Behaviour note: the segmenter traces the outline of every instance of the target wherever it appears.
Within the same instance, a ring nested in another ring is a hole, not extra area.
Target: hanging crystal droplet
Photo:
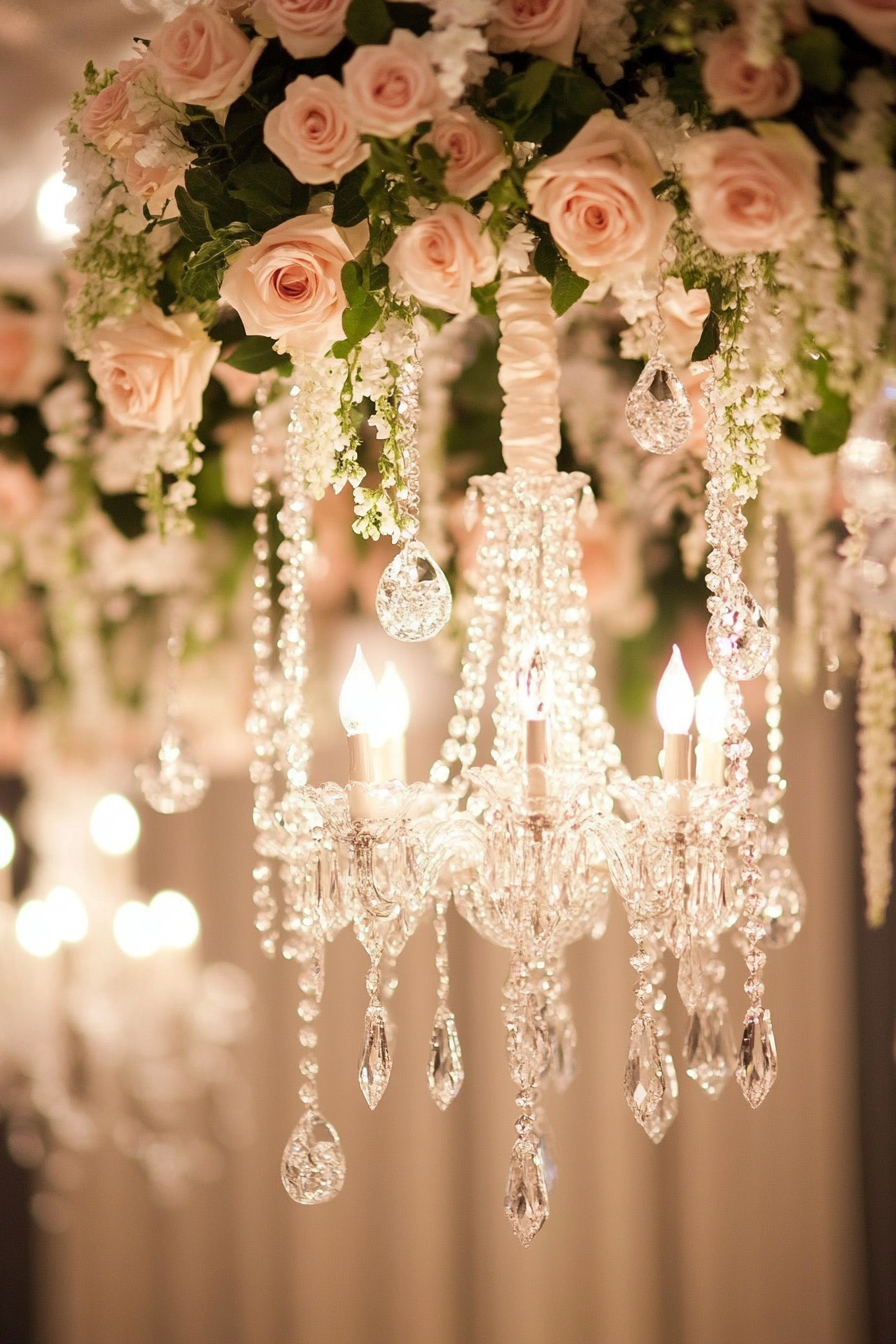
[[[699,944],[693,936],[689,937],[679,960],[677,983],[679,994],[687,1011],[692,1014],[705,993],[705,981],[704,968]]]
[[[451,592],[446,576],[421,542],[413,540],[405,544],[383,572],[376,592],[376,611],[384,630],[394,638],[410,642],[429,639],[445,626],[450,616],[452,603]]]
[[[736,1075],[745,1096],[752,1107],[756,1108],[765,1100],[775,1080],[777,1069],[777,1053],[770,1012],[757,1007],[751,1007],[745,1017],[743,1035],[736,1067]]]
[[[427,1075],[430,1093],[440,1109],[445,1110],[458,1095],[464,1080],[464,1072],[460,1044],[453,1015],[445,1005],[441,1005],[437,1011],[434,1021]]]
[[[392,1064],[388,1041],[385,1009],[378,1003],[369,1006],[365,1015],[365,1026],[359,1068],[359,1083],[363,1094],[371,1110],[375,1109],[385,1092],[390,1076]]]
[[[632,1023],[629,1052],[624,1081],[624,1090],[627,1102],[636,1118],[642,1124],[662,1100],[665,1083],[655,1024],[647,1014],[639,1013]]]
[[[209,784],[208,769],[196,759],[189,744],[176,727],[170,726],[164,730],[158,750],[134,769],[146,802],[157,812],[168,815],[188,811],[198,806],[206,795]]]
[[[806,905],[806,893],[801,879],[788,856],[769,853],[760,858],[761,887],[764,897],[764,903],[760,916],[765,929],[763,947],[779,949],[790,945],[801,929]]]
[[[544,1175],[546,1188],[549,1194],[556,1188],[559,1172],[555,1151],[554,1136],[545,1113],[540,1107],[535,1116],[535,1128],[538,1135],[538,1149]]]
[[[346,1164],[339,1137],[334,1128],[318,1112],[308,1111],[292,1133],[283,1153],[281,1164],[281,1178],[285,1189],[292,1199],[303,1205],[314,1205],[333,1199],[341,1189],[345,1180]]]
[[[685,388],[663,355],[658,353],[649,360],[628,397],[625,409],[626,421],[637,444],[645,450],[662,455],[672,454],[687,441],[693,430],[693,413]]]
[[[772,649],[772,637],[761,608],[745,586],[741,584],[723,606],[712,615],[707,628],[706,637],[708,653],[714,667],[728,680],[741,681],[752,680],[763,672],[770,658]]]
[[[549,1211],[548,1189],[538,1140],[533,1135],[517,1138],[512,1151],[505,1196],[505,1211],[516,1235],[524,1247],[528,1247],[548,1217]]]
[[[677,1076],[673,1057],[667,1049],[662,1056],[662,1067],[664,1086],[662,1098],[655,1108],[642,1122],[644,1130],[655,1144],[659,1144],[677,1116],[679,1091]]]
[[[715,1098],[721,1094],[734,1070],[734,1049],[727,1004],[723,996],[713,992],[704,1005],[697,1008],[690,1020],[684,1046],[683,1057],[687,1076],[696,1081],[708,1096]]]
[[[586,485],[582,491],[578,512],[578,521],[586,528],[591,528],[597,523],[599,514],[597,505],[591,485]]]
[[[577,1074],[577,1034],[574,1022],[570,1017],[550,1030],[551,1054],[549,1068],[549,1078],[557,1092],[565,1092]]]

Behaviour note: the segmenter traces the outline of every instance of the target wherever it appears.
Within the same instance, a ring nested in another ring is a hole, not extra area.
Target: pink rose
[[[607,274],[637,274],[656,264],[675,211],[671,204],[657,201],[650,188],[663,178],[662,169],[642,134],[608,110],[595,114],[560,153],[543,160],[526,175],[525,188],[534,215],[549,224],[553,239],[578,274],[593,281]]]
[[[39,312],[27,312],[4,305],[0,298],[0,405],[13,406],[25,403],[35,404],[48,386],[61,370],[61,345],[58,324],[50,314]]]
[[[146,304],[127,318],[102,322],[95,331],[88,362],[89,371],[96,384],[100,399],[119,426],[152,430],[158,433],[187,430],[199,422],[202,412],[202,396],[221,346],[211,341],[196,313],[178,313],[169,317],[152,304]]]
[[[125,161],[121,170],[123,182],[129,192],[146,203],[151,213],[157,216],[176,213],[165,208],[174,201],[176,187],[184,185],[184,165],[175,163],[152,163],[145,165],[140,162],[142,147],[138,142],[134,154]]]
[[[264,140],[269,149],[286,165],[298,180],[311,184],[335,183],[369,156],[369,147],[361,143],[358,131],[350,115],[345,91],[338,81],[327,75],[314,78],[302,74],[286,88],[285,100],[269,113],[264,124]]]
[[[37,513],[43,500],[39,481],[25,460],[12,460],[0,454],[0,520],[4,531],[19,532]]]
[[[776,117],[789,110],[797,101],[801,92],[801,80],[798,65],[791,59],[782,55],[767,67],[761,67],[748,61],[748,41],[745,32],[737,26],[731,26],[720,33],[707,35],[704,40],[707,55],[703,68],[702,77],[712,110],[716,115],[735,110],[748,119]]]
[[[487,284],[494,279],[497,269],[497,258],[493,244],[475,216],[458,205],[442,203],[428,216],[416,221],[400,233],[385,259],[389,267],[391,283],[396,292],[411,295],[423,304],[457,314],[469,308],[472,288]]]
[[[510,162],[502,136],[495,126],[479,117],[467,106],[440,114],[433,122],[430,132],[421,138],[420,143],[431,143],[438,154],[447,158],[444,182],[449,193],[468,200],[488,188],[501,174]]]
[[[581,26],[585,0],[499,0],[494,18],[488,29],[489,49],[497,53],[512,52],[529,52],[567,65],[571,64],[574,50]]]
[[[345,17],[351,0],[257,0],[252,9],[256,28],[267,37],[277,36],[288,53],[298,59],[323,56],[330,52],[345,36]]]
[[[736,127],[697,136],[686,145],[681,155],[682,172],[699,231],[707,244],[722,255],[779,251],[803,236],[817,216],[820,203],[817,151],[794,126],[776,123],[756,123],[757,134]]]
[[[406,29],[394,28],[388,45],[370,45],[358,47],[343,68],[343,79],[350,112],[360,132],[388,138],[398,137],[425,121],[431,121],[444,106],[445,100],[423,41]]]
[[[152,52],[157,64],[159,84],[164,93],[176,102],[205,107],[223,120],[223,114],[250,86],[254,66],[265,45],[264,38],[248,39],[237,25],[218,11],[202,4],[194,4],[162,27],[152,43]]]
[[[243,249],[229,265],[221,286],[221,297],[237,311],[248,334],[267,335],[283,341],[289,350],[325,353],[342,335],[342,315],[347,306],[341,280],[341,269],[353,254],[329,219],[323,215],[300,216],[265,233],[258,244]]]
[[[706,320],[711,310],[710,300],[706,289],[696,288],[686,291],[680,277],[668,277],[658,299],[659,312],[665,324],[661,340],[662,350],[672,362],[681,365],[689,365],[692,352],[699,342]]]
[[[896,0],[810,0],[811,7],[819,12],[834,15],[844,20],[869,42],[886,52],[896,55]]]
[[[112,82],[89,100],[82,114],[80,125],[81,132],[88,141],[104,152],[114,156],[123,157],[131,153],[141,128],[130,108],[129,93],[133,81],[143,68],[143,59],[138,57],[120,62],[116,75]]]

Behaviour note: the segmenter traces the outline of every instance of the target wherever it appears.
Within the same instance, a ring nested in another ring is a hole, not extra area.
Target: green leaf
[[[230,198],[222,182],[210,169],[203,167],[192,167],[185,172],[185,188],[191,199],[207,207],[213,228],[221,228],[232,222],[235,213]],[[245,213],[237,210],[237,214]]]
[[[216,301],[219,296],[220,281],[229,257],[248,242],[255,241],[256,235],[250,234],[245,224],[238,222],[219,230],[191,256],[184,267],[180,282],[183,293],[200,303]]]
[[[344,339],[333,344],[332,351],[333,356],[338,359],[346,359],[349,355],[355,344],[351,339]]]
[[[379,44],[387,42],[393,29],[394,25],[383,0],[351,0],[346,16],[346,32],[350,39],[358,45]]]
[[[843,84],[844,76],[841,63],[842,45],[841,39],[833,29],[822,26],[813,26],[787,44],[787,54],[797,63],[804,84],[830,94],[837,92]]]
[[[274,339],[264,336],[246,336],[224,362],[237,369],[249,373],[258,374],[276,367],[286,374],[290,366],[289,358],[274,351]]]
[[[382,312],[379,302],[366,291],[362,291],[362,298],[344,311],[342,319],[343,329],[347,338],[353,345],[357,344],[372,331],[380,317]]]
[[[384,262],[380,262],[371,269],[367,287],[372,291],[381,290],[387,287],[389,283],[389,270],[388,265]]]
[[[297,182],[288,169],[273,158],[242,163],[232,170],[228,178],[227,187],[230,195],[257,209],[273,209],[279,213],[287,212],[300,213],[307,206],[308,188]]]
[[[718,351],[720,343],[720,333],[719,320],[717,314],[711,311],[707,317],[700,338],[691,355],[691,361],[700,361],[708,359]]]
[[[497,317],[496,297],[499,285],[499,278],[486,285],[472,288],[472,296],[479,312],[484,316]]]
[[[341,281],[344,293],[349,305],[362,304],[367,296],[362,267],[355,261],[349,261],[343,267],[341,273]]]
[[[564,258],[560,257],[551,284],[551,304],[558,316],[566,312],[582,295],[588,287],[589,282],[574,272]]]
[[[533,264],[537,272],[552,283],[562,258],[547,227],[537,222],[533,222],[532,229],[540,235],[533,257]]]
[[[368,172],[366,161],[344,176],[336,189],[333,204],[333,223],[339,227],[350,228],[368,218],[368,205],[362,194],[362,188]]]
[[[406,3],[401,0],[387,0],[387,9],[391,19],[396,25],[409,30],[419,36],[427,32],[430,26],[431,14],[431,7],[418,3]]]
[[[503,105],[506,101],[515,113],[514,120],[518,120],[532,111],[541,101],[547,92],[552,79],[558,67],[555,62],[540,58],[532,62],[526,70],[520,74],[512,77],[507,81],[501,101]]]
[[[208,209],[203,203],[194,201],[184,187],[178,186],[175,190],[175,199],[178,209],[181,229],[193,246],[198,247],[214,234],[214,230]]]
[[[440,331],[452,315],[439,309],[421,306],[420,311],[422,316],[433,326],[436,331]]]

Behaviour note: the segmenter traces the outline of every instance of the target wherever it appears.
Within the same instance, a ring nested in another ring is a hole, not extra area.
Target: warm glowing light
[[[66,209],[76,196],[76,189],[65,181],[64,174],[60,170],[44,182],[37,196],[36,211],[42,234],[47,242],[63,242],[73,237],[78,230],[67,218]]]
[[[523,714],[528,721],[534,721],[546,719],[550,711],[552,696],[551,679],[547,669],[543,652],[540,645],[536,645],[524,652],[517,675],[517,682]]]
[[[200,918],[192,902],[183,894],[175,890],[161,890],[150,900],[149,909],[158,945],[164,947],[183,949],[190,947],[197,941],[200,931]]]
[[[339,713],[344,728],[348,736],[371,732],[375,722],[377,707],[377,686],[360,646],[357,645],[353,662],[341,690],[339,701]]]
[[[656,701],[657,717],[665,733],[683,735],[688,734],[694,717],[695,698],[692,684],[683,663],[678,645],[673,645],[672,655],[658,686]]]
[[[696,722],[698,733],[701,739],[716,742],[724,742],[727,736],[726,725],[728,706],[726,682],[717,670],[713,669],[706,678],[696,701]]]
[[[44,899],[44,903],[54,923],[60,941],[70,944],[81,942],[87,934],[89,922],[86,909],[78,893],[68,886],[56,886],[47,893]]]
[[[124,903],[116,912],[113,922],[113,934],[120,949],[128,956],[135,958],[144,958],[156,952],[159,948],[158,929],[148,904],[139,901],[131,900]]]
[[[385,665],[383,675],[376,689],[376,699],[372,730],[372,741],[374,746],[380,746],[389,739],[403,736],[408,729],[410,718],[410,702],[407,690],[393,662],[389,661]]]
[[[0,870],[7,869],[12,862],[15,855],[16,847],[15,835],[8,821],[0,814]]]
[[[16,938],[22,948],[32,956],[43,958],[53,955],[59,948],[61,939],[59,930],[51,912],[43,900],[32,900],[25,901],[18,910],[15,926]]]
[[[140,835],[140,821],[136,810],[127,798],[119,794],[108,794],[99,800],[93,810],[90,820],[90,834],[97,847],[106,855],[121,855],[129,853],[136,845]]]

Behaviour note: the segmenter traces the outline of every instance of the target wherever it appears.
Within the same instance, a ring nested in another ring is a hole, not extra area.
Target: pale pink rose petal
[[[418,143],[431,143],[438,154],[447,158],[444,182],[449,193],[468,200],[486,190],[501,174],[510,163],[510,158],[506,151],[503,138],[495,126],[479,117],[468,107],[460,107],[441,114],[433,122],[431,129]]]
[[[304,59],[326,55],[345,37],[345,17],[351,0],[256,0],[251,10],[258,31],[269,37],[278,37],[284,48],[295,58]]]
[[[386,257],[392,287],[400,294],[411,295],[424,305],[457,314],[469,310],[471,302],[471,289],[487,284],[494,279],[497,269],[497,258],[493,244],[474,215],[459,205],[442,203],[435,211],[402,230]]]
[[[582,22],[585,0],[500,0],[487,33],[490,50],[497,53],[512,52],[527,52],[570,65]]]
[[[398,137],[423,122],[431,121],[445,106],[445,99],[424,42],[406,29],[395,28],[387,45],[367,45],[358,47],[343,68],[343,80],[350,113],[361,133],[390,138]]]
[[[216,10],[202,4],[193,4],[162,27],[152,43],[151,50],[156,63],[160,87],[173,101],[203,107],[216,114],[223,114],[249,87],[255,65],[265,45],[264,38],[249,39],[235,23]]]
[[[264,140],[269,149],[285,164],[299,181],[311,184],[337,182],[369,156],[369,146],[362,144],[357,128],[351,117],[345,92],[342,86],[330,76],[309,77],[302,74],[286,88],[284,101],[269,113],[264,123]]]
[[[720,33],[707,35],[702,42],[707,53],[702,72],[702,77],[712,110],[718,115],[734,110],[749,119],[777,117],[792,108],[799,98],[802,86],[799,68],[791,58],[781,55],[767,67],[754,66],[747,58],[748,42],[745,32],[737,26],[731,26]]]

